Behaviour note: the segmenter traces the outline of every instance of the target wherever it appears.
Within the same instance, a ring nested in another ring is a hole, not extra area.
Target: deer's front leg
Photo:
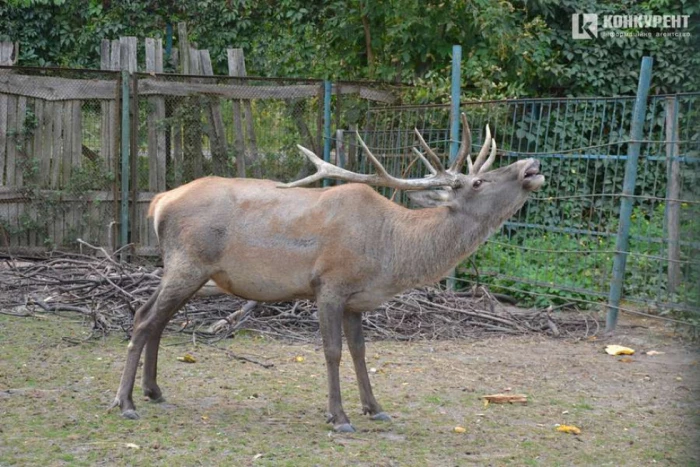
[[[318,300],[319,318],[327,369],[328,385],[328,422],[333,424],[335,431],[342,432],[351,432],[355,431],[343,409],[340,388],[339,367],[342,350],[342,337],[341,330],[342,326],[343,306],[335,303]]]
[[[369,414],[372,420],[390,421],[391,417],[383,411],[373,394],[366,366],[365,355],[365,344],[362,326],[362,314],[358,312],[345,311],[343,319],[345,334],[349,349],[352,357],[358,383],[361,400],[364,414]]]

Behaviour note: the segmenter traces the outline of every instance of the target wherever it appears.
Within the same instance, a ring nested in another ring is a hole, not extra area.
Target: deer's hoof
[[[334,426],[334,428],[335,432],[340,433],[353,433],[356,431],[353,426],[349,423],[345,423],[338,425]]]
[[[140,417],[136,411],[132,409],[127,409],[129,410],[124,410],[121,414],[121,416],[127,419],[136,420],[140,418]]]
[[[155,397],[153,398],[149,397],[148,400],[149,402],[158,404],[163,403],[167,400],[161,395],[162,396]]]
[[[371,416],[370,419],[374,421],[380,421],[389,422],[393,419],[386,413],[384,412],[380,412],[376,414]]]

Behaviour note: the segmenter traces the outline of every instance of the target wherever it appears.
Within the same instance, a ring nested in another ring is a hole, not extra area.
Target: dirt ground
[[[559,465],[700,465],[700,355],[696,347],[675,338],[670,330],[657,321],[623,317],[616,337],[578,340],[532,336],[450,341],[370,342],[367,356],[376,396],[394,421],[374,423],[362,415],[350,356],[344,353],[341,375],[345,408],[358,431],[354,434],[334,434],[325,423],[326,379],[321,344],[298,344],[247,334],[211,346],[193,342],[191,335],[170,335],[164,339],[160,354],[159,381],[168,402],[153,405],[134,393],[141,420],[129,421],[106,409],[113,399],[124,362],[126,346],[123,334],[88,340],[90,324],[52,315],[19,318],[0,315],[0,465],[358,465],[362,466]],[[495,393],[522,393],[528,396],[528,405],[485,405],[479,396]],[[613,357],[602,352],[606,344],[624,344],[637,350],[631,358]],[[573,425],[581,429],[579,436],[556,431],[557,424]],[[275,366],[268,368],[231,358],[232,353]],[[197,360],[189,365],[177,360],[188,353]],[[649,356],[651,350],[664,353]]]

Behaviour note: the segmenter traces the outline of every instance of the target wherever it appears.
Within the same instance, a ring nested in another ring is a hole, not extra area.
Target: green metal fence
[[[457,269],[457,277],[466,286],[482,282],[540,305],[573,303],[598,305],[606,301],[610,293],[625,169],[631,138],[630,133],[635,97],[556,98],[466,102],[461,105],[472,127],[474,152],[481,146],[483,129],[488,122],[495,135],[501,153],[496,164],[508,164],[520,158],[534,157],[540,160],[548,183],[468,261]],[[698,177],[700,166],[700,93],[652,97],[648,99],[634,193],[622,308],[636,309],[674,310],[697,318],[700,311],[700,213]],[[363,134],[371,149],[394,175],[421,175],[422,167],[416,163],[410,149],[416,145],[413,129],[418,128],[430,144],[447,160],[449,149],[450,107],[446,105],[371,108],[366,115]],[[358,154],[358,168],[362,171],[370,170],[362,156]],[[405,196],[385,190],[385,194],[405,203]],[[346,136],[345,147],[352,147],[351,136]]]

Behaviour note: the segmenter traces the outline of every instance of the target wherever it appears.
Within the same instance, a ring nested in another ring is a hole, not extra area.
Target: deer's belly
[[[349,311],[356,312],[372,311],[395,296],[395,294],[384,291],[361,291],[355,293],[348,298],[345,308]]]
[[[266,275],[262,274],[257,275],[231,274],[224,272],[219,272],[210,277],[216,283],[218,287],[231,294],[243,298],[251,300],[272,302],[277,301],[284,301],[305,298],[313,298],[313,294],[310,285],[302,280],[270,274]]]

